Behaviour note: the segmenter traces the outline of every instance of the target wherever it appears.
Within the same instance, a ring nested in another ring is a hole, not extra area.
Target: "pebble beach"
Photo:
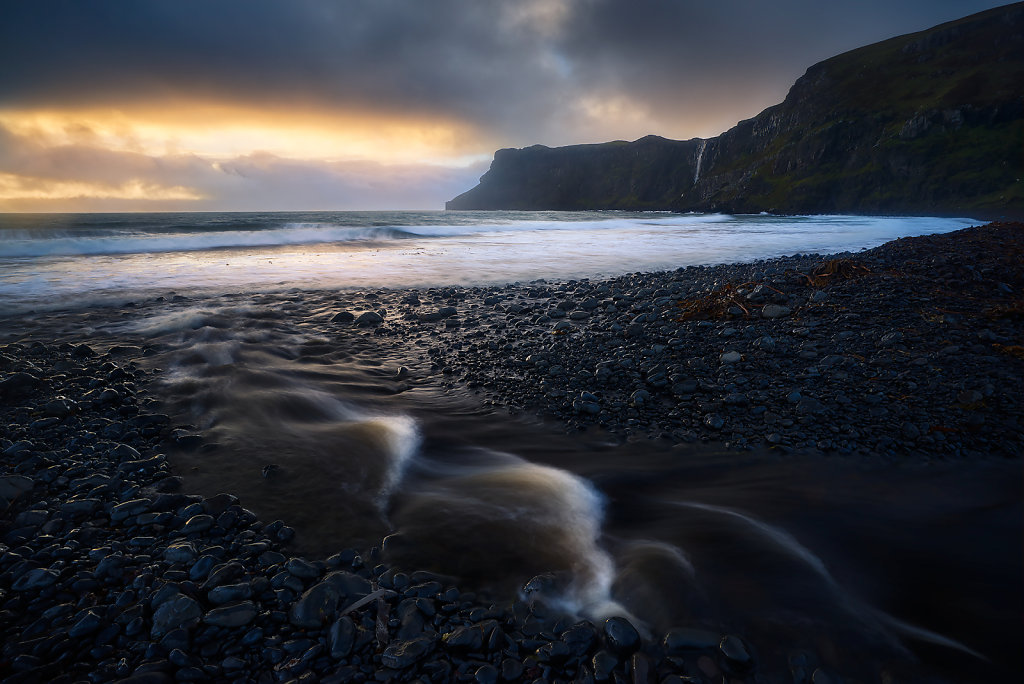
[[[683,457],[690,448],[873,464],[880,468],[991,467],[1019,477],[1024,444],[1024,224],[996,223],[939,235],[905,238],[857,253],[797,255],[761,261],[571,281],[536,281],[495,286],[242,293],[198,300],[187,292],[72,314],[54,311],[0,317],[0,661],[0,680],[7,682],[289,682],[705,682],[1000,681],[1020,674],[1019,623],[977,658],[963,644],[931,644],[960,653],[948,672],[927,658],[901,656],[853,668],[825,647],[764,648],[730,625],[685,624],[654,631],[621,615],[599,620],[565,612],[548,600],[545,575],[530,579],[512,596],[460,584],[444,573],[394,563],[380,539],[337,539],[330,553],[303,554],[302,527],[254,513],[261,507],[240,491],[201,494],[191,488],[187,464],[202,459],[213,442],[203,424],[166,397],[165,341],[107,324],[145,315],[241,304],[272,308],[283,325],[301,326],[303,340],[295,362],[330,365],[343,353],[377,354],[386,361],[373,369],[388,392],[419,391],[457,398],[488,414],[530,417],[563,434],[594,436],[611,443],[658,445]],[[1020,615],[1020,586],[992,611]],[[265,478],[287,463],[266,462]]]

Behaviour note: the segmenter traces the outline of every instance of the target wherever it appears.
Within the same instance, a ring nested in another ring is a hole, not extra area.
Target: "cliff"
[[[792,87],[784,101],[714,138],[679,141],[650,136],[634,141],[550,148],[542,146],[499,150],[479,185],[448,202],[447,209],[662,209],[712,212],[955,214],[978,213],[1016,215],[1024,214],[1024,3],[1017,3],[847,52],[812,66]]]

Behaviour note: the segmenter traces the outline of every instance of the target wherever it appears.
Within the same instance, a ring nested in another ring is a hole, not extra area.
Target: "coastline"
[[[772,682],[782,675],[755,658],[756,646],[733,634],[682,628],[644,640],[623,622],[579,624],[535,599],[484,602],[440,576],[388,567],[377,548],[341,549],[323,560],[289,559],[290,526],[263,522],[230,494],[204,498],[187,492],[189,479],[165,453],[202,448],[202,431],[186,427],[158,400],[160,375],[147,360],[160,345],[90,333],[125,311],[112,308],[47,340],[62,324],[62,312],[41,314],[23,323],[6,318],[0,400],[9,431],[0,442],[5,507],[0,575],[6,628],[0,673],[7,681],[76,681],[96,672],[96,681],[280,680],[369,681],[378,676],[488,681],[617,676],[642,681],[757,677]],[[656,439],[679,448],[705,441],[729,450],[756,449],[865,460],[895,468],[945,462],[1020,462],[1024,437],[1020,416],[1024,225],[1002,224],[897,241],[857,254],[811,255],[607,279],[405,291],[291,293],[314,307],[311,328],[328,339],[384,348],[409,364],[387,370],[394,380],[470,398],[493,410],[538,414],[570,431],[596,428],[621,441]],[[806,676],[842,676],[818,654],[793,663]],[[195,306],[184,296],[177,301],[140,302],[133,314]],[[997,668],[1019,668],[1013,656],[1004,655]],[[374,598],[341,615],[367,595]]]

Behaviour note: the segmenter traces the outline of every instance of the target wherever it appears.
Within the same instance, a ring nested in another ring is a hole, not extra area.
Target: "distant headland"
[[[794,84],[783,102],[713,138],[676,141],[652,135],[636,140],[551,148],[543,146],[498,150],[490,167],[477,186],[446,203],[446,209],[582,210],[587,209],[661,210],[740,213],[828,213],[954,215],[1021,217],[1024,207],[1024,3],[1015,3],[844,53],[810,67]]]

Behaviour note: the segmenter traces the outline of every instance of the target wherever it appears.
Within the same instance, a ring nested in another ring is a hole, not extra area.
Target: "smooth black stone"
[[[604,635],[609,648],[616,653],[621,655],[630,653],[638,648],[640,644],[640,635],[629,621],[624,618],[616,616],[605,620],[603,627]]]

